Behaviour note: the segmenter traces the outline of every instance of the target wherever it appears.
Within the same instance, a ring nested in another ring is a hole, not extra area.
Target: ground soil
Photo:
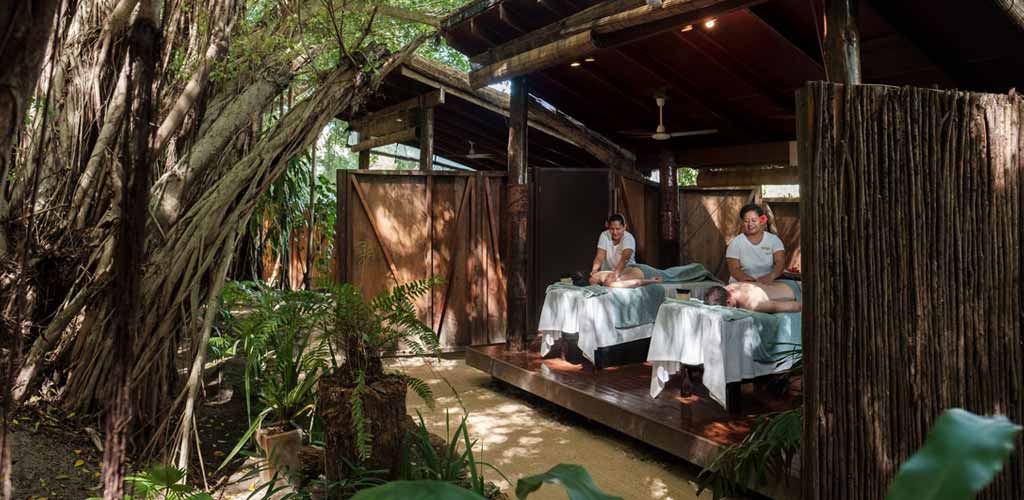
[[[561,462],[583,465],[605,493],[629,499],[684,500],[712,499],[708,491],[698,497],[693,482],[700,470],[674,456],[515,388],[492,379],[489,375],[468,366],[461,360],[445,360],[428,364],[415,358],[394,361],[410,374],[429,382],[438,404],[430,411],[414,393],[406,398],[410,415],[420,411],[430,430],[444,437],[446,410],[450,416],[453,428],[458,425],[467,410],[470,438],[478,440],[476,459],[493,464],[513,483],[520,477],[544,472]],[[558,486],[546,485],[530,496],[530,500],[565,499],[566,493]],[[506,492],[514,493],[514,485],[489,472],[487,478],[493,480]]]
[[[436,397],[436,408],[430,411],[412,391],[407,398],[408,411],[415,418],[419,410],[432,433],[445,437],[445,411],[450,415],[453,430],[468,410],[468,428],[471,439],[478,440],[475,459],[495,465],[511,482],[506,482],[497,473],[486,471],[486,478],[497,484],[512,496],[517,478],[542,472],[560,463],[582,464],[606,493],[632,499],[682,500],[711,499],[710,493],[697,496],[693,482],[700,470],[669,454],[500,382],[458,360],[444,360],[428,363],[415,358],[393,359],[390,365],[428,382]],[[15,431],[14,485],[17,499],[38,498],[80,500],[101,493],[97,490],[100,455],[85,433],[70,433],[64,429],[74,426],[43,425],[35,432],[30,418]],[[241,363],[228,364],[219,380],[204,387],[206,399],[199,409],[198,424],[203,462],[190,465],[190,481],[203,486],[201,471],[206,470],[206,484],[217,489],[216,499],[247,498],[258,483],[251,471],[252,459],[241,456],[218,472],[218,468],[248,427],[241,381]],[[547,485],[531,496],[531,500],[563,499],[567,497],[559,486]]]

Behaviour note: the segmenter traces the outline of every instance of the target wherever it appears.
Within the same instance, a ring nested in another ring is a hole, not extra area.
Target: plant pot
[[[400,470],[405,444],[407,415],[405,402],[407,389],[405,380],[397,376],[385,376],[377,380],[368,382],[369,389],[361,397],[365,426],[372,436],[370,458],[362,464],[369,470],[388,470],[390,478],[396,478]],[[339,480],[348,476],[348,464],[356,465],[360,463],[356,446],[356,437],[352,421],[352,394],[356,387],[342,383],[335,376],[322,377],[319,383],[320,403],[319,411],[324,428],[325,460],[325,473],[328,480]]]
[[[299,452],[303,444],[302,429],[282,431],[280,427],[260,428],[256,434],[256,440],[267,456],[266,466],[261,468],[261,479],[265,482],[270,481],[277,472],[279,481],[289,479],[291,475],[301,473],[301,463]]]

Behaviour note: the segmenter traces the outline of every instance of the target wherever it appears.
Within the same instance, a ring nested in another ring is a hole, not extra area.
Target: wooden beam
[[[825,0],[825,8],[826,28],[824,45],[825,51],[825,61],[827,77],[832,82],[852,85],[861,83],[860,38],[858,26],[858,12],[859,2],[855,0]]]
[[[1024,30],[1024,2],[1017,0],[994,0],[1020,28]]]
[[[362,132],[372,126],[375,122],[386,121],[393,121],[397,118],[405,119],[409,111],[433,107],[445,103],[445,93],[443,88],[440,88],[373,112],[358,118],[354,118],[349,121],[350,127],[354,130]]]
[[[360,152],[371,149],[375,147],[391,144],[413,141],[417,139],[417,129],[413,127],[391,134],[366,140],[358,143],[350,147],[351,152]]]
[[[743,168],[717,169],[703,169],[698,172],[697,187],[728,187],[743,184],[766,185],[788,185],[799,184],[800,179],[799,168],[795,167],[783,167],[779,168],[767,167],[747,167]]]
[[[765,0],[665,0],[662,7],[654,8],[643,3],[639,6],[627,7],[636,3],[632,0],[609,0],[556,23],[530,33],[489,51],[492,55],[485,58],[476,58],[476,63],[487,63],[470,73],[471,85],[475,88],[581,58],[594,52],[599,48],[610,48],[654,35],[708,17],[721,15],[736,9],[749,7]],[[593,18],[599,7],[603,8],[604,17]]]
[[[442,20],[440,17],[409,9],[388,5],[378,4],[374,5],[365,5],[355,4],[343,6],[341,10],[346,10],[352,12],[359,12],[369,14],[375,10],[377,15],[384,16],[431,26],[435,28],[440,28]]]
[[[746,165],[797,166],[796,141],[775,142],[762,143],[716,148],[676,151],[675,156],[678,166],[694,168],[721,167],[732,167]]]
[[[586,30],[585,24],[605,17],[614,14],[645,5],[646,0],[606,0],[556,22],[537,29],[524,36],[504,43],[475,56],[470,57],[470,62],[482,66],[486,66],[524,52],[544,46],[571,34]],[[551,10],[546,1],[541,4]]]
[[[527,348],[530,329],[529,299],[528,258],[528,217],[530,210],[527,130],[528,114],[528,92],[524,78],[518,78],[511,81],[510,112],[508,135],[508,186],[506,230],[510,237],[507,261],[508,271],[507,302],[507,346],[514,351],[522,351]]]
[[[528,101],[528,107],[531,118],[528,122],[528,126],[573,145],[593,156],[603,164],[613,169],[632,170],[637,159],[633,153],[563,114],[549,110],[536,102]],[[414,57],[401,70],[402,75],[432,86],[445,89],[449,93],[479,106],[506,117],[510,116],[508,95],[493,89],[486,88],[474,89],[469,84],[467,75],[463,72],[419,57]]]
[[[428,171],[433,170],[434,142],[434,109],[429,107],[420,111],[419,132],[419,148],[420,152],[419,165],[419,169],[423,171]]]
[[[491,8],[500,4],[503,0],[474,0],[442,19],[440,24],[443,31],[449,31],[458,25],[471,19]]]

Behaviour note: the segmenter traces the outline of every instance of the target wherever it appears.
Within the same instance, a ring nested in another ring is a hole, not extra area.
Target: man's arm
[[[739,259],[730,258],[726,259],[730,276],[737,280],[743,282],[752,282],[757,280],[747,274],[742,270]]]

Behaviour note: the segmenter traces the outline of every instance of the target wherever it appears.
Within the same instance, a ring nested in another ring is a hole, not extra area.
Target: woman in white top
[[[593,261],[590,279],[590,284],[612,287],[634,287],[657,282],[661,279],[644,279],[643,271],[636,267],[630,267],[636,265],[635,257],[636,245],[635,239],[632,234],[627,231],[624,217],[620,214],[613,214],[607,219],[605,231],[601,233],[597,246],[597,251]]]
[[[740,214],[743,234],[736,236],[729,245],[726,254],[731,283],[738,282],[757,282],[769,285],[783,273],[785,252],[783,243],[776,235],[766,232],[767,218],[762,208],[755,204],[748,204],[741,209]]]

